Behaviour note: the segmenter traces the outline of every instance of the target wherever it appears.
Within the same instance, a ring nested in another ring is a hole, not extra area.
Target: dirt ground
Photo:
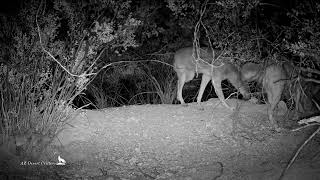
[[[298,148],[311,133],[313,129],[306,129],[296,132],[286,130],[276,133],[270,128],[266,113],[267,105],[258,105],[243,101],[233,99],[226,101],[231,105],[239,108],[233,112],[221,105],[218,99],[212,99],[199,105],[193,103],[186,106],[178,105],[142,105],[130,106],[100,110],[84,110],[60,133],[58,138],[51,147],[52,160],[59,155],[65,159],[67,163],[57,172],[63,178],[96,179],[169,179],[204,180],[217,179],[221,180],[238,179],[268,180],[273,179],[278,179],[282,171]],[[320,180],[320,165],[319,142],[313,140],[307,145],[283,178],[292,180],[297,179]],[[290,126],[290,122],[284,120],[280,109],[277,118],[281,127]]]
[[[300,131],[293,132],[289,130],[284,130],[279,133],[272,131],[267,120],[267,106],[253,104],[249,102],[233,99],[227,101],[230,105],[239,108],[233,112],[221,105],[218,99],[211,99],[198,105],[194,103],[186,105],[141,105],[129,106],[99,110],[82,110],[66,127],[48,149],[43,158],[57,163],[59,156],[67,162],[64,166],[52,166],[58,179],[71,179],[146,180],[153,179],[160,180],[164,179],[187,180],[268,180],[279,179],[281,173],[296,151],[312,132],[313,128],[307,128]],[[292,167],[288,170],[283,179],[289,180],[320,180],[320,145],[319,136],[308,143],[296,160]],[[280,126],[285,127],[291,126],[293,122],[283,120],[282,112],[280,110],[277,116]]]

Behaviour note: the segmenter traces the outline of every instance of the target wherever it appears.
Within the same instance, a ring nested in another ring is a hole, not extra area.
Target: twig
[[[320,132],[320,127],[318,127],[318,129],[303,143],[299,148],[293,157],[290,161],[290,162],[287,166],[282,172],[279,178],[279,180],[283,180],[282,179],[287,171],[291,166],[294,162],[296,158],[304,147],[316,134]]]
[[[313,82],[319,84],[320,84],[320,80],[318,80],[311,78],[303,78],[304,81],[309,82]]]
[[[149,173],[146,173],[143,171],[142,170],[140,167],[137,167],[137,168],[141,174],[142,173],[145,177],[152,179],[156,179],[157,178],[153,176],[148,174]]]
[[[320,125],[320,116],[314,116],[316,117],[312,117],[307,119],[303,119],[298,122],[300,124],[304,124],[315,123],[319,123]]]
[[[156,56],[164,56],[173,55],[174,53],[173,52],[161,53],[156,52],[154,53],[147,54],[145,55]]]
[[[291,130],[293,132],[300,131],[298,130],[304,129],[311,126],[320,125],[320,124],[314,123],[310,124],[307,124],[301,127]]]
[[[157,51],[149,54],[145,54],[148,55],[166,55],[170,54],[170,55],[174,53],[168,53],[160,54],[160,53],[163,49],[167,47],[167,45],[165,45],[161,48],[159,48],[161,49]]]
[[[302,71],[311,72],[312,73],[319,74],[320,76],[320,71],[315,69],[307,68],[300,67],[299,69]]]
[[[158,60],[153,59],[151,60],[144,60],[128,61],[119,61],[108,64],[102,67],[96,74],[97,74],[102,70],[108,67],[116,64],[127,63],[132,63],[147,62],[159,62],[159,63],[167,65],[173,68],[174,68],[174,66],[168,63]]]
[[[213,110],[221,103],[220,99],[212,108],[212,110]],[[231,93],[225,100],[227,100],[233,95],[237,93],[238,92],[233,92],[235,93]],[[213,119],[214,115],[213,111],[212,112],[211,119]]]

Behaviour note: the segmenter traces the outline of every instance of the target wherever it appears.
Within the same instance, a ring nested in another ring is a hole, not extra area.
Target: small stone
[[[124,164],[124,160],[125,159],[121,158],[115,161],[117,164]]]
[[[197,169],[196,168],[192,168],[190,171],[190,173],[196,173],[197,171]]]
[[[137,158],[134,157],[129,160],[130,165],[135,165],[137,161]]]

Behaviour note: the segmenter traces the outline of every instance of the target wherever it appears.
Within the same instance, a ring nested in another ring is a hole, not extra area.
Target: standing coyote
[[[212,63],[215,59],[219,58],[220,52],[216,51],[213,52],[211,49],[207,48],[200,49],[199,57],[195,57],[193,47],[186,47],[188,48],[183,48],[177,51],[174,56],[174,68],[178,76],[178,80],[177,99],[183,104],[185,103],[182,94],[183,87],[185,83],[193,79],[196,73],[202,74],[202,78],[199,93],[197,99],[197,103],[200,103],[202,98],[203,93],[209,81],[211,80],[214,87],[216,93],[218,97],[225,107],[234,110],[226,102],[223,94],[221,85],[221,81],[227,79],[234,87],[238,89],[243,96],[248,99],[249,98],[249,94],[246,89],[241,80],[241,76],[240,72],[236,66],[226,61],[226,62],[221,61]]]
[[[260,84],[262,84],[264,90],[267,94],[267,97],[269,105],[268,114],[269,120],[272,126],[273,126],[278,132],[279,128],[273,116],[274,111],[278,104],[280,100],[286,83],[287,75],[282,66],[280,65],[273,64],[266,67],[265,68],[263,64],[247,63],[242,66],[241,71],[241,79],[245,82],[249,82],[254,81]]]

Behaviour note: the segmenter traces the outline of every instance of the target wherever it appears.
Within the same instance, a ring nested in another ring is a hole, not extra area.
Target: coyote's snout
[[[236,66],[228,62],[218,62],[212,64],[213,60],[217,58],[221,54],[217,51],[212,52],[212,50],[208,48],[200,49],[199,58],[193,54],[193,47],[189,47],[178,50],[175,54],[174,57],[174,68],[178,76],[178,80],[177,99],[183,104],[185,103],[182,94],[183,87],[185,83],[193,79],[196,73],[202,74],[202,78],[199,93],[197,98],[197,102],[200,103],[204,92],[205,88],[211,79],[216,93],[218,97],[225,107],[232,109],[226,102],[223,94],[221,85],[221,81],[227,79],[234,87],[238,89],[245,98],[250,97],[246,89],[241,80],[241,76],[240,72]],[[199,59],[197,62],[195,58]],[[213,53],[215,57],[213,59]]]
[[[250,82],[253,81],[257,82],[262,85],[264,90],[267,94],[267,97],[269,105],[268,114],[269,120],[272,126],[277,130],[279,129],[279,128],[273,116],[274,111],[280,100],[283,92],[286,81],[287,76],[286,73],[281,65],[277,65],[275,64],[264,67],[263,64],[247,63],[241,67],[241,79],[246,82]]]

